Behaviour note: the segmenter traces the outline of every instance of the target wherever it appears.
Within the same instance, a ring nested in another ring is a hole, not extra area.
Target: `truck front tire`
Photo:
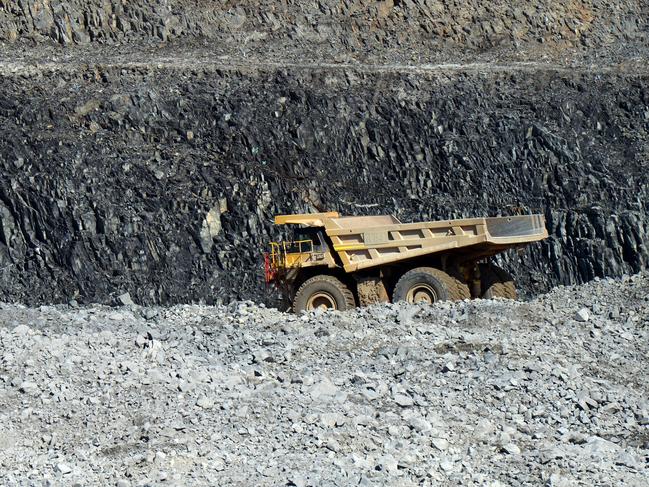
[[[355,308],[356,306],[354,295],[345,284],[335,277],[327,275],[318,275],[306,280],[299,288],[295,296],[293,303],[293,311],[296,313],[318,309],[333,309],[342,311]]]
[[[404,301],[411,303],[423,302],[431,304],[435,302],[447,300],[456,301],[470,298],[470,292],[468,286],[462,281],[438,269],[429,267],[420,267],[411,270],[402,275],[395,287],[393,293],[393,302]]]

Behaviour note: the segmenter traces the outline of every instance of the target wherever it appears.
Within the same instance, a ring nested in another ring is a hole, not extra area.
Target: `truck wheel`
[[[460,280],[438,269],[427,267],[419,267],[411,270],[405,273],[399,280],[394,288],[393,297],[393,302],[404,301],[411,303],[423,302],[431,304],[438,301],[449,300],[456,301],[470,298],[470,292],[468,286]]]
[[[356,304],[353,294],[344,283],[335,277],[327,275],[318,275],[307,280],[301,285],[296,294],[293,303],[293,309],[295,313],[302,311],[308,311],[318,309],[333,309],[342,311],[355,308]]]
[[[507,272],[499,267],[492,264],[479,264],[479,268],[481,284],[481,298],[486,299],[491,299],[499,297],[515,300],[517,299],[517,293],[514,281],[511,275]]]

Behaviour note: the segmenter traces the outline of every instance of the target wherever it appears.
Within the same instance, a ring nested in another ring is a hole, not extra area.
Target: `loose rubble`
[[[243,302],[221,307],[177,306],[172,308],[43,306],[38,309],[6,304],[0,306],[0,485],[160,485],[285,485],[289,486],[378,485],[647,485],[649,448],[649,275],[639,275],[618,281],[602,280],[579,287],[558,288],[532,301],[485,300],[412,306],[403,304],[383,305],[352,311],[293,315]],[[581,310],[588,310],[588,320],[579,319]]]

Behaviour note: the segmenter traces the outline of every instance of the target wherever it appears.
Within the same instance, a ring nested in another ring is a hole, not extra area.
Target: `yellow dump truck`
[[[282,215],[275,217],[275,225],[290,225],[293,229],[293,239],[270,243],[270,251],[265,254],[266,282],[276,284],[291,301],[295,312],[324,308],[341,310],[382,302],[399,301],[431,303],[440,300],[456,300],[501,297],[515,299],[517,295],[513,280],[508,273],[489,262],[489,258],[508,249],[519,248],[548,237],[543,215],[461,219],[412,223],[403,223],[391,215],[344,217],[335,212],[308,214]]]

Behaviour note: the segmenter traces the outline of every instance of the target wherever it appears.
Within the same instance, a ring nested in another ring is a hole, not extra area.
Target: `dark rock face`
[[[537,211],[545,213],[551,238],[518,254],[507,254],[504,263],[530,293],[555,285],[639,271],[649,263],[649,196],[647,170],[649,119],[648,77],[639,73],[515,67],[504,72],[487,65],[470,70],[379,70],[347,68],[271,69],[256,68],[95,66],[85,69],[27,70],[0,77],[0,170],[0,299],[31,302],[102,301],[127,291],[138,304],[259,298],[264,295],[260,252],[275,235],[271,218],[277,213],[336,209],[345,214],[393,213],[405,221]]]

